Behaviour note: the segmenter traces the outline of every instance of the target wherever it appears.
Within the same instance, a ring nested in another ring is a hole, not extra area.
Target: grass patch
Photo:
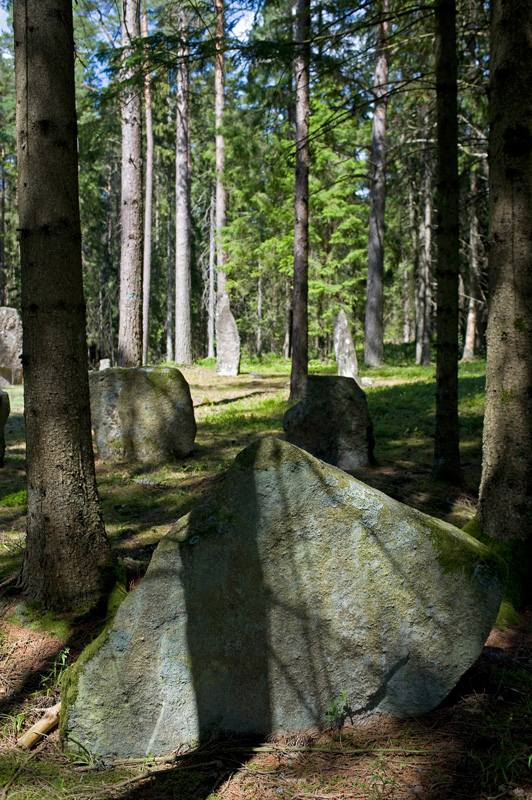
[[[20,506],[24,508],[24,514],[27,508],[27,490],[20,490],[0,497],[0,505],[9,508],[15,508]]]
[[[20,627],[24,627],[34,631],[47,633],[53,637],[66,640],[70,635],[74,621],[74,619],[64,614],[59,615],[51,611],[46,610],[37,604],[21,602],[17,604],[11,612],[6,617],[7,621],[12,623]]]

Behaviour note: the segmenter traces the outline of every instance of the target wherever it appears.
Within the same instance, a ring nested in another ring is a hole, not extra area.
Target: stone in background
[[[23,349],[22,332],[22,323],[20,315],[16,309],[8,307],[0,307],[0,385],[21,384],[23,380],[22,364],[20,358]]]
[[[193,449],[196,427],[192,402],[188,384],[180,371],[174,368],[110,368],[89,373],[91,418],[97,452],[103,460],[121,460],[156,461],[189,455]]]
[[[283,418],[283,429],[287,440],[317,457],[346,471],[368,466],[374,463],[374,446],[373,429],[365,394],[353,378],[331,376],[311,375],[306,378],[306,386],[303,399],[287,411]]]

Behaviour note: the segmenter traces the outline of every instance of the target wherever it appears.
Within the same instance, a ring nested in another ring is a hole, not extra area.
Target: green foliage
[[[9,494],[0,497],[0,505],[9,508],[13,508],[21,506],[25,508],[27,507],[27,494],[26,490],[21,490],[16,492]]]
[[[338,728],[342,727],[349,713],[349,708],[345,690],[342,690],[340,695],[334,699],[332,705],[325,709],[326,717],[330,725]]]

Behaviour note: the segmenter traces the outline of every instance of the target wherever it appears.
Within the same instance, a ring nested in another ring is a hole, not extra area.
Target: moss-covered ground
[[[59,683],[63,670],[101,630],[106,621],[46,613],[22,601],[17,594],[15,578],[21,562],[25,528],[24,439],[22,388],[10,387],[12,413],[5,429],[8,446],[5,467],[0,472],[0,592],[0,798],[113,798],[141,800],[253,800],[319,798],[379,800],[383,798],[445,798],[532,797],[532,614],[507,619],[512,625],[503,631],[495,629],[479,662],[468,673],[443,707],[424,717],[407,721],[370,720],[356,729],[331,724],[331,730],[320,734],[311,731],[269,742],[229,742],[213,744],[187,754],[177,754],[173,762],[106,764],[88,754],[61,753],[56,732],[51,733],[30,755],[15,749],[16,738],[59,699]],[[99,491],[108,534],[117,554],[126,559],[130,588],[139,580],[159,539],[179,517],[188,512],[222,476],[238,452],[260,435],[282,435],[282,417],[288,406],[289,361],[266,357],[243,362],[243,373],[236,378],[219,378],[208,360],[182,370],[191,387],[198,427],[195,452],[188,458],[164,464],[97,463]],[[421,510],[462,527],[474,517],[480,473],[485,364],[481,361],[460,365],[460,424],[462,461],[467,483],[459,489],[432,483],[430,476],[433,444],[435,367],[413,367],[406,348],[389,348],[385,367],[361,372],[372,382],[365,388],[374,425],[377,466],[356,472],[356,477]],[[311,372],[335,373],[334,365],[311,362]]]

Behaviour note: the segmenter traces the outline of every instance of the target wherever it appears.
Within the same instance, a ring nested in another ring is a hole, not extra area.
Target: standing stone
[[[5,425],[10,413],[10,399],[8,393],[0,389],[0,467],[4,467],[5,441]]]
[[[99,364],[99,370],[102,370],[107,369],[111,367],[111,359],[107,358],[103,358],[105,359],[100,359]]]
[[[240,358],[240,339],[235,319],[230,309],[229,296],[225,293],[218,299],[216,317],[216,341],[217,363],[217,373],[222,376],[235,376],[239,374]]]
[[[21,384],[23,380],[22,366],[20,358],[23,350],[22,337],[22,323],[20,315],[16,309],[8,307],[0,307],[0,385]]]
[[[80,745],[103,757],[139,757],[168,753],[224,733],[243,735],[305,730],[327,725],[327,710],[344,690],[351,715],[378,713],[402,716],[424,714],[439,704],[481,652],[499,608],[505,574],[504,564],[486,547],[454,527],[409,508],[281,440],[266,437],[240,453],[225,479],[200,506],[179,521],[160,543],[143,580],[123,601],[111,626],[85,652],[63,680],[61,734],[69,749]]]
[[[334,319],[334,348],[338,371],[338,376],[349,377],[355,379],[360,384],[358,365],[356,354],[346,315],[343,308]]]
[[[302,400],[287,411],[283,418],[283,429],[287,440],[317,457],[344,470],[352,470],[374,464],[373,451],[374,447],[373,430],[365,394],[354,379],[346,377],[307,375],[305,392]]]
[[[180,371],[174,368],[111,368],[89,373],[91,417],[96,447],[99,457],[105,460],[121,460],[156,461],[189,455],[193,449],[196,427],[192,402],[188,384]]]

